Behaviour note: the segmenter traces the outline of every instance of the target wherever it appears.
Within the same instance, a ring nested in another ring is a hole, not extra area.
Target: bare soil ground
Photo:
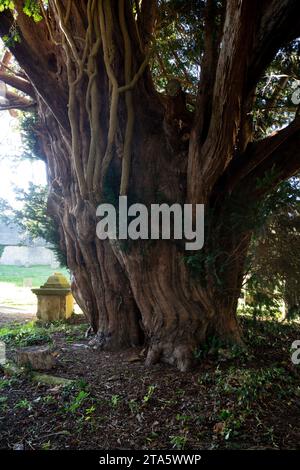
[[[20,310],[15,308],[0,305],[0,327],[6,324],[17,323],[22,323],[36,319],[36,315],[34,313],[24,312],[20,312]]]
[[[168,365],[159,364],[150,369],[145,368],[142,349],[133,349],[117,353],[98,351],[87,347],[88,340],[83,336],[87,325],[81,320],[74,325],[59,325],[32,332],[13,335],[6,332],[2,337],[6,343],[9,357],[20,344],[26,344],[36,337],[38,342],[50,341],[59,353],[59,363],[51,373],[56,376],[74,379],[74,385],[66,387],[40,384],[32,381],[29,372],[20,376],[0,374],[0,449],[9,449],[195,449],[299,449],[300,393],[300,366],[292,365],[290,349],[292,341],[300,338],[299,324],[284,325],[274,321],[260,321],[255,324],[249,319],[242,319],[248,348],[247,353],[234,348],[227,350],[214,343],[195,355],[196,362],[193,371],[181,374]]]

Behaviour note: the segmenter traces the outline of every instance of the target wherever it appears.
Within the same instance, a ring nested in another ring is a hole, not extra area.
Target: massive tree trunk
[[[276,135],[257,143],[250,143],[252,139],[250,116],[255,87],[259,78],[282,43],[295,37],[299,32],[295,21],[297,2],[292,0],[264,2],[229,0],[214,24],[215,3],[207,0],[205,50],[194,116],[182,107],[181,90],[173,96],[162,96],[155,90],[148,65],[157,4],[153,0],[142,1],[137,23],[132,13],[131,2],[117,1],[49,1],[48,11],[43,11],[44,21],[36,24],[22,12],[22,1],[15,2],[18,13],[17,23],[22,41],[11,50],[24,71],[29,104],[37,107],[40,123],[39,136],[48,165],[49,187],[49,211],[58,224],[62,243],[73,278],[72,285],[75,298],[89,320],[102,348],[115,349],[139,344],[146,338],[148,346],[147,364],[163,359],[184,371],[191,363],[194,350],[212,333],[227,341],[242,341],[236,314],[237,302],[241,289],[245,259],[253,227],[249,220],[254,218],[257,204],[271,187],[296,172],[300,166],[297,154],[285,158],[299,143],[299,119]],[[100,241],[96,235],[96,209],[100,202],[118,202],[118,195],[128,195],[128,201],[143,203],[204,203],[206,208],[206,238],[203,251],[186,253],[184,245],[175,240]],[[262,189],[252,185],[276,164],[278,170],[270,185]],[[8,11],[1,14],[0,34],[7,34],[14,20]],[[25,84],[14,83],[18,90]],[[219,34],[210,34],[215,27]]]

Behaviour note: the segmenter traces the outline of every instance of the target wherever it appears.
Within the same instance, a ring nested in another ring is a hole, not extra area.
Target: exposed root
[[[194,353],[193,355],[194,348],[192,345],[186,344],[179,344],[167,343],[163,345],[156,345],[150,346],[145,363],[148,368],[154,365],[160,361],[175,366],[180,372],[185,372],[191,369],[193,365],[194,361]]]

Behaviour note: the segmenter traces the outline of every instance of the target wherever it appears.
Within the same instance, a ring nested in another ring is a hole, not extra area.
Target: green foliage
[[[0,410],[6,411],[5,410],[7,409],[7,405],[6,402],[8,401],[8,397],[2,396],[0,396]]]
[[[226,249],[226,242],[230,237],[245,233],[254,232],[251,245],[245,265],[245,271],[247,275],[247,308],[251,310],[254,318],[266,315],[278,316],[283,301],[287,302],[290,318],[297,316],[300,312],[300,189],[299,178],[293,178],[282,183],[262,200],[248,204],[238,195],[228,197],[223,203],[221,223],[218,228],[218,218],[215,222],[213,211],[206,213],[205,227],[206,241],[204,249],[184,256],[184,260],[192,276],[205,286],[208,278],[214,280],[214,285],[218,287],[220,295],[226,295],[226,273],[233,261],[231,251]],[[263,189],[271,187],[277,177],[277,170],[273,167],[264,177],[256,181],[256,189]]]
[[[261,207],[260,224],[254,234],[248,257],[248,276],[246,290],[251,301],[246,304],[252,311],[255,317],[265,315],[266,313],[276,315],[283,301],[285,302],[289,311],[287,315],[296,316],[300,309],[300,183],[299,178],[293,178],[280,184],[265,200]]]
[[[136,399],[130,399],[128,403],[128,406],[132,414],[137,414],[139,412],[140,408],[140,406]]]
[[[227,244],[232,238],[251,231],[259,231],[264,225],[274,207],[276,197],[272,193],[263,200],[248,202],[237,192],[229,195],[222,200],[222,216],[212,208],[207,208],[205,215],[205,234],[206,240],[204,248],[191,254],[186,254],[183,258],[192,276],[197,279],[205,286],[208,278],[213,279],[215,285],[219,291],[225,293],[226,286],[224,282],[228,268],[229,270],[233,260],[233,256],[231,250],[231,244]],[[268,188],[276,177],[276,169],[272,169],[263,176],[265,177],[256,182],[258,188]]]
[[[291,376],[286,375],[283,368],[274,366],[274,367],[255,369],[241,369],[231,368],[224,374],[219,371],[217,374],[217,385],[224,394],[234,394],[238,403],[243,407],[249,408],[253,402],[260,400],[264,400],[271,392],[276,393],[280,396],[284,397],[285,393],[289,393],[286,389],[286,384],[292,380]]]
[[[80,390],[78,393],[72,400],[67,406],[66,404],[65,411],[68,413],[76,413],[83,405],[86,401],[89,396],[89,393],[83,390]]]
[[[185,448],[187,441],[187,437],[184,435],[177,435],[173,436],[170,436],[170,442],[174,448],[178,450],[182,450]]]
[[[0,328],[0,340],[5,342],[8,345],[21,347],[30,346],[47,343],[49,343],[52,341],[50,335],[42,328],[37,327],[33,322],[31,322],[24,325],[19,325],[4,327]]]
[[[176,416],[176,420],[182,423],[186,423],[190,421],[192,418],[191,416],[187,415],[177,414]]]
[[[93,404],[94,400],[91,396],[88,388],[88,384],[83,380],[79,380],[74,383],[68,386],[64,387],[62,394],[62,398],[65,403],[61,411],[67,414],[75,415],[77,416],[76,420],[78,424],[90,420],[95,410],[95,408]]]
[[[41,15],[41,10],[39,2],[36,0],[25,0],[24,3],[23,10],[26,15],[30,17],[35,21],[33,22],[40,22],[43,18],[42,13]]]
[[[156,32],[155,52],[151,61],[151,66],[154,82],[160,92],[165,92],[168,81],[176,77],[188,94],[188,106],[194,106],[194,97],[197,91],[197,83],[199,78],[204,49],[204,40],[205,18],[204,10],[206,1],[194,0],[187,2],[183,0],[160,0],[159,5]],[[279,50],[258,84],[256,92],[254,109],[251,114],[256,139],[265,136],[289,123],[294,117],[298,107],[291,100],[294,89],[295,81],[299,80],[300,54],[300,41],[297,39],[287,44]],[[214,1],[214,24],[212,28],[213,39],[216,39],[218,29],[222,20],[224,2]]]
[[[20,42],[21,38],[15,22],[14,22],[11,27],[7,35],[3,35],[2,38],[4,45],[8,48],[13,48],[16,44]],[[8,9],[12,11],[15,9],[14,1],[10,0],[0,0],[0,13]]]
[[[51,442],[50,440],[46,442],[41,445],[41,449],[44,450],[50,450],[51,448]]]
[[[148,388],[146,395],[143,398],[143,403],[146,404],[150,401],[152,397],[156,387],[155,385],[150,385]]]
[[[9,32],[9,34],[5,35],[2,36],[2,39],[5,46],[6,47],[10,49],[13,49],[17,43],[20,43],[21,41],[20,35],[18,30],[16,27],[12,27]]]
[[[29,400],[25,398],[18,401],[15,406],[16,409],[24,409],[28,411],[31,411],[32,409],[32,404]]]
[[[254,319],[261,318],[271,317],[276,318],[280,309],[282,297],[276,290],[276,279],[272,278],[267,280],[267,284],[263,283],[258,273],[253,272],[246,285],[247,293],[247,309],[250,314],[252,314]]]
[[[0,245],[0,259],[2,256],[3,252],[5,248],[5,246],[1,244]]]
[[[223,265],[218,263],[218,258],[221,256],[222,252],[219,248],[214,250],[216,251],[212,252],[197,251],[193,254],[184,256],[184,260],[194,278],[198,278],[206,286],[206,274],[209,272],[214,278],[216,283],[221,289],[222,285],[222,274],[224,267]]]
[[[253,113],[255,133],[256,138],[264,137],[275,130],[282,127],[287,124],[294,118],[297,107],[291,100],[295,84],[295,80],[299,79],[300,55],[300,42],[298,38],[279,50],[266,72],[257,86],[255,107]]]
[[[14,2],[10,0],[0,0],[0,12],[2,12],[7,9],[13,10],[14,8]]]
[[[200,360],[205,360],[209,356],[219,361],[225,361],[238,359],[242,359],[244,362],[249,360],[253,357],[244,346],[236,344],[235,343],[231,344],[222,340],[217,336],[213,335],[208,337],[205,343],[198,348],[194,351],[194,355],[195,359]]]
[[[47,200],[47,188],[43,186],[37,186],[32,183],[30,183],[28,191],[21,189],[17,190],[17,199],[25,204],[21,210],[15,212],[15,220],[23,229],[28,231],[33,238],[41,237],[46,239],[49,233],[52,230],[51,223],[45,212]]]
[[[216,417],[217,423],[215,432],[219,432],[225,441],[238,436],[245,425],[248,419],[252,420],[257,418],[259,407],[264,405],[271,397],[275,397],[279,400],[287,400],[296,395],[295,386],[297,379],[288,373],[283,367],[273,366],[258,368],[244,368],[233,366],[226,370],[222,370],[218,367],[213,374],[206,373],[201,376],[200,383],[207,387],[214,388],[216,396],[222,397],[224,403],[228,403],[229,407],[222,407],[219,411]]]
[[[38,0],[24,0],[23,11],[26,15],[30,17],[36,22],[40,22],[43,18],[41,14],[41,10],[40,5]],[[14,10],[15,6],[14,1],[12,0],[0,0],[0,13],[7,9]],[[46,5],[49,2],[47,1],[43,3]]]
[[[0,198],[0,223],[8,224],[11,220],[12,213],[12,209],[8,202],[8,201],[4,200],[6,199]]]
[[[28,160],[37,159],[45,161],[45,157],[41,148],[39,142],[37,135],[39,125],[38,114],[31,112],[24,112],[20,114],[19,125],[22,142],[22,157],[28,159]]]
[[[26,346],[44,343],[48,342],[52,342],[51,335],[58,333],[63,333],[67,336],[77,334],[75,335],[81,334],[86,327],[86,324],[78,325],[70,325],[64,322],[59,321],[48,324],[41,324],[38,322],[29,322],[23,325],[10,324],[6,326],[2,326],[0,329],[0,340],[5,342],[10,345],[15,346]],[[80,389],[84,389],[87,384],[83,381],[78,381],[77,386]]]
[[[119,395],[115,394],[113,395],[112,396],[110,402],[112,406],[113,407],[117,407],[121,399],[121,397]]]
[[[15,210],[4,200],[0,198],[0,219],[6,223],[14,222],[23,230],[28,232],[33,239],[42,238],[50,243],[58,261],[60,262],[61,266],[66,266],[67,263],[65,254],[61,249],[58,225],[47,213],[47,207],[48,191],[46,186],[36,185],[30,182],[28,190],[20,189],[15,190],[18,200],[22,202],[24,206],[19,210]],[[23,157],[27,159],[36,159],[45,160],[37,135],[39,125],[38,116],[34,113],[22,113],[19,122],[23,146]]]
[[[22,209],[14,211],[14,215],[13,219],[23,230],[27,231],[33,239],[38,238],[42,238],[51,244],[53,250],[61,266],[66,266],[66,257],[60,246],[60,238],[56,223],[47,213],[47,206],[48,192],[47,187],[30,183],[28,190],[19,189],[17,192],[17,199],[23,202],[23,206]]]
[[[43,18],[40,5],[39,0],[24,0],[23,11],[26,15],[32,18],[34,22],[39,23]],[[16,44],[21,42],[21,37],[15,22],[13,22],[8,34],[2,37],[4,44],[7,48],[13,49]],[[9,9],[9,10],[13,11],[15,7],[14,0],[0,0],[0,13],[5,11]],[[45,1],[44,4],[47,5],[48,1]]]
[[[61,249],[59,232],[57,223],[47,214],[47,207],[48,191],[46,186],[36,185],[30,182],[28,190],[20,189],[15,189],[17,199],[23,203],[22,209],[18,210],[14,210],[4,199],[0,199],[0,218],[4,223],[14,222],[23,230],[28,232],[33,239],[42,238],[50,243],[58,261],[60,262],[61,266],[66,266],[67,263],[65,254]],[[37,135],[39,125],[37,113],[22,113],[20,118],[19,125],[22,139],[23,149],[23,157],[27,159],[36,159],[45,160]]]
[[[199,74],[201,55],[203,48],[203,10],[205,3],[204,1],[197,1],[173,0],[167,1],[161,0],[159,4],[158,32],[155,47],[156,53],[152,60],[152,72],[156,86],[160,91],[165,90],[167,84],[170,79],[175,78],[180,81],[183,88],[188,89],[191,93],[195,93]]]

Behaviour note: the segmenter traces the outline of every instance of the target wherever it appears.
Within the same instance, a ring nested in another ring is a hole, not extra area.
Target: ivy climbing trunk
[[[254,143],[252,127],[253,96],[259,79],[281,45],[299,34],[296,0],[204,2],[204,49],[201,59],[201,75],[192,111],[186,105],[185,93],[175,79],[163,94],[155,88],[151,73],[154,61],[157,11],[160,5],[154,0],[136,2],[101,0],[49,0],[47,8],[40,2],[42,21],[35,23],[23,11],[23,1],[15,0],[16,17],[7,9],[0,15],[0,34],[7,37],[17,25],[20,40],[11,49],[23,72],[13,80],[2,73],[1,79],[27,95],[28,99],[18,100],[18,108],[29,106],[39,114],[37,134],[47,162],[49,186],[49,212],[56,222],[72,276],[72,287],[75,298],[90,322],[101,348],[118,349],[147,342],[147,365],[163,360],[185,370],[191,365],[194,349],[202,344],[209,335],[217,335],[225,341],[241,342],[242,338],[236,315],[237,302],[241,289],[246,255],[258,205],[268,191],[299,170],[299,117],[275,135]],[[96,236],[96,207],[103,202],[118,204],[118,195],[127,195],[129,203],[142,203],[149,207],[154,203],[204,204],[206,217],[204,249],[188,253],[180,241],[155,240],[101,241]],[[275,166],[277,175],[262,188],[254,185],[258,178],[263,178]]]

